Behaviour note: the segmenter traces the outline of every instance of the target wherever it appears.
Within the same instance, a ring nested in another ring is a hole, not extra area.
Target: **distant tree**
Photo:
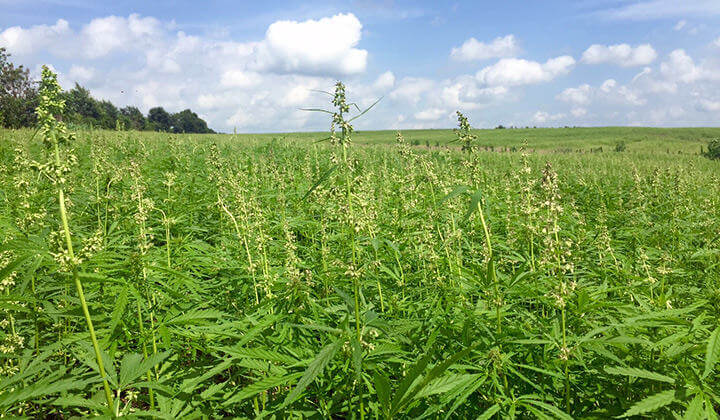
[[[156,107],[150,109],[148,113],[148,122],[151,123],[152,127],[155,131],[160,131],[167,132],[171,131],[172,123],[172,118],[170,114],[161,107]]]
[[[173,114],[171,119],[173,132],[178,133],[213,133],[213,130],[211,130],[207,127],[207,123],[196,114],[189,109],[182,110],[184,111]]]
[[[104,127],[102,122],[104,111],[102,105],[92,97],[89,90],[76,83],[74,88],[63,94],[66,104],[66,118],[70,121],[79,124],[90,125],[97,127]]]
[[[494,129],[504,129],[507,127],[505,127],[501,124],[499,125]]]
[[[131,130],[136,130],[140,131],[145,129],[147,125],[146,119],[142,113],[137,107],[131,106],[127,106],[119,110],[120,115],[119,118],[123,123],[125,128]]]
[[[119,115],[118,109],[109,101],[104,100],[98,103],[101,111],[100,124],[99,124],[102,128],[109,129],[115,129],[117,120]]]
[[[16,67],[13,63],[9,61],[10,54],[7,53],[5,47],[0,47],[0,125],[5,127],[16,128],[27,126],[31,126],[35,124],[35,115],[34,110],[37,103],[37,92],[35,84],[30,78],[28,69],[21,65]]]

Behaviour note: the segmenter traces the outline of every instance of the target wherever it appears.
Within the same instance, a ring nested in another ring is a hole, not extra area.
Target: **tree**
[[[16,67],[9,59],[10,55],[4,47],[0,47],[0,125],[7,127],[15,128],[34,125],[36,119],[34,111],[37,104],[37,94],[36,85],[30,78],[28,69],[21,65]]]
[[[115,129],[117,120],[119,115],[118,109],[110,102],[106,100],[99,102],[99,104],[101,111],[100,127],[107,129]]]
[[[172,115],[172,121],[173,131],[176,133],[213,133],[214,131],[209,129],[206,122],[200,118],[197,114],[188,109],[182,111]]]
[[[161,107],[150,108],[148,115],[148,120],[151,125],[155,131],[162,131],[167,132],[171,130],[172,123],[172,119],[170,114]]]
[[[66,101],[66,115],[70,121],[80,124],[98,126],[102,126],[103,109],[100,103],[91,96],[89,90],[76,83],[74,88],[63,95]]]
[[[136,107],[132,106],[127,106],[120,109],[120,119],[123,123],[126,129],[142,131],[146,128],[147,122],[144,116],[140,110]]]

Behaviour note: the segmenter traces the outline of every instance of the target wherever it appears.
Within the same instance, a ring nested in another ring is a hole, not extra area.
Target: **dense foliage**
[[[188,109],[172,114],[159,107],[150,109],[147,119],[137,107],[129,106],[119,109],[109,101],[93,99],[89,90],[76,83],[73,89],[61,94],[66,104],[62,114],[63,120],[76,127],[110,129],[159,131],[177,133],[214,133],[208,127],[206,122],[195,113]],[[14,128],[31,127],[36,124],[35,108],[38,104],[37,83],[31,79],[29,69],[23,66],[16,67],[10,60],[5,48],[0,47],[0,127]],[[162,115],[161,121],[156,118],[158,113]]]
[[[4,47],[0,47],[0,126],[13,128],[26,127],[33,125],[35,122],[35,108],[37,104],[37,91],[29,76],[29,70],[23,66],[15,66],[9,59],[9,55]]]
[[[522,418],[606,418],[615,416],[715,418],[720,401],[720,186],[717,163],[692,153],[668,155],[664,150],[618,153],[531,153],[532,144],[509,153],[412,148],[400,133],[395,145],[353,146],[344,101],[339,101],[331,144],[317,143],[318,139],[240,140],[232,136],[189,136],[133,132],[79,131],[75,140],[46,117],[45,144],[29,131],[0,131],[0,414],[42,417],[120,413],[163,418],[223,417]],[[101,357],[96,357],[87,325],[93,322]],[[83,285],[88,312],[75,288]],[[98,359],[107,375],[98,375]]]
[[[703,155],[710,159],[716,160],[720,160],[720,139],[714,139],[709,142],[707,146],[707,150],[703,152]]]

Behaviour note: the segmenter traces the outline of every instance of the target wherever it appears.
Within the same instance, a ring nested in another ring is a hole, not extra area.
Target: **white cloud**
[[[68,21],[59,18],[54,25],[37,25],[26,29],[19,26],[10,27],[0,32],[0,45],[6,47],[10,53],[20,56],[30,55],[42,49],[47,48],[52,46],[56,48],[61,46],[53,45],[55,41],[65,36],[71,32]]]
[[[495,64],[482,69],[476,74],[477,80],[486,85],[493,86],[513,86],[533,84],[550,81],[556,77],[570,72],[576,61],[571,56],[561,56],[549,60],[542,64],[538,62],[522,59],[510,58],[502,59]]]
[[[576,88],[568,88],[559,94],[556,98],[563,101],[572,103],[580,105],[587,104],[590,100],[590,95],[592,94],[592,90],[591,86],[587,84],[584,84]]]
[[[234,70],[227,70],[222,74],[221,81],[222,86],[229,87],[244,87],[244,88],[256,86],[262,83],[262,77],[258,73],[250,71],[245,71],[233,69]]]
[[[636,107],[646,104],[647,100],[645,99],[642,91],[633,86],[619,85],[615,79],[607,79],[598,87],[594,87],[588,84],[583,84],[575,88],[567,88],[555,97],[559,100],[576,106],[571,114],[575,116],[583,116],[587,112],[585,107],[591,104],[602,104],[615,106],[619,105]]]
[[[503,37],[498,37],[489,43],[481,42],[474,38],[467,39],[460,47],[451,49],[451,57],[456,60],[463,61],[478,61],[493,58],[512,57],[519,53],[520,49],[514,35],[510,34]]]
[[[600,90],[605,93],[608,93],[612,91],[617,85],[617,84],[616,80],[612,79],[606,79],[600,87]]]
[[[567,116],[562,113],[554,114],[550,114],[544,111],[538,111],[532,116],[532,121],[536,123],[541,124],[558,121],[563,119]]]
[[[676,31],[679,31],[683,29],[687,24],[687,21],[683,19],[679,21],[678,21],[674,27],[672,28]]]
[[[719,37],[713,41],[713,45],[718,48],[720,48],[720,37]]]
[[[414,114],[414,119],[421,121],[436,121],[444,117],[449,115],[448,111],[442,109],[436,108],[432,108],[430,109],[423,110]]]
[[[577,108],[574,108],[570,111],[573,116],[577,118],[586,116],[587,115],[587,111],[585,108],[579,107],[575,107]]]
[[[714,101],[706,99],[702,99],[698,101],[697,106],[701,111],[712,112],[716,112],[714,113],[720,112],[720,101]]]
[[[435,85],[434,81],[429,79],[421,78],[408,77],[400,80],[397,84],[396,88],[389,95],[391,99],[416,104],[421,100],[421,96],[426,92],[430,91]]]
[[[361,39],[362,31],[362,23],[352,14],[339,14],[334,16],[317,20],[295,21],[279,21],[270,25],[263,41],[256,48],[256,65],[259,69],[283,73],[328,74],[347,75],[362,73],[366,70],[368,51],[355,48]]]
[[[619,44],[606,46],[598,44],[593,44],[583,54],[581,59],[584,63],[591,64],[595,64],[610,63],[625,67],[639,66],[650,64],[657,58],[657,54],[654,49],[650,44],[644,44],[633,47],[628,44]]]
[[[691,83],[703,77],[703,69],[695,65],[694,61],[683,49],[678,49],[673,51],[669,54],[668,59],[661,64],[660,69],[661,74],[672,81],[677,81],[685,83]]]
[[[154,38],[159,36],[163,33],[162,23],[153,17],[141,17],[137,14],[131,14],[128,18],[113,16],[94,19],[82,29],[80,34],[82,51],[90,58],[97,58],[102,57],[116,50],[125,51],[137,49],[137,43],[144,45],[151,43]]]
[[[74,81],[79,83],[83,83],[88,81],[93,78],[95,72],[93,68],[89,67],[85,67],[78,65],[72,65],[68,73],[68,77]]]
[[[386,71],[378,77],[374,83],[374,87],[379,90],[386,90],[392,88],[395,84],[395,78],[394,74],[390,71]]]

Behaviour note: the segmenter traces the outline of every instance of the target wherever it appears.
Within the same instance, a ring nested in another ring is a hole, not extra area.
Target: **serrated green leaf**
[[[292,390],[286,397],[281,407],[286,407],[297,399],[300,395],[315,378],[322,373],[325,368],[333,358],[335,354],[341,346],[342,340],[338,340],[328,345],[320,351],[309,365],[295,387]]]
[[[675,380],[673,378],[654,372],[648,371],[643,369],[626,367],[605,367],[605,371],[609,374],[614,375],[618,375],[642,378],[674,384]]]
[[[645,398],[635,404],[618,418],[626,417],[653,412],[672,403],[675,398],[675,390],[667,390]]]
[[[709,376],[715,365],[720,357],[720,326],[718,326],[709,337],[706,349],[705,363],[705,367],[703,375],[703,379]]]

